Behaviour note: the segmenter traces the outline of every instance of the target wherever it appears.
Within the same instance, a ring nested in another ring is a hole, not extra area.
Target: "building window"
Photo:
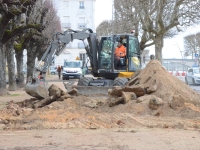
[[[64,21],[62,22],[69,23],[70,23],[70,17],[68,16],[63,16]]]
[[[79,56],[80,60],[82,60],[83,64],[83,67],[85,65],[87,56],[86,53],[81,53],[79,54],[80,58]]]
[[[78,22],[78,28],[82,29],[85,28],[86,28],[85,17],[79,17],[79,22],[78,20],[79,24]]]
[[[71,28],[70,17],[68,16],[63,16],[62,28],[67,28],[65,29]]]
[[[79,1],[79,9],[84,9],[84,1]]]
[[[64,1],[64,5],[65,7],[69,7],[69,1]]]

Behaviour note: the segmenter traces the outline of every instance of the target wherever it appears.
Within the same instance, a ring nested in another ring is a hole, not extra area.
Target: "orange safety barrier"
[[[187,74],[184,72],[182,72],[182,76],[185,76]]]
[[[181,72],[176,71],[178,72],[173,71],[175,72],[171,71],[169,71],[170,74],[176,76],[185,76],[186,74],[186,73],[181,71]]]

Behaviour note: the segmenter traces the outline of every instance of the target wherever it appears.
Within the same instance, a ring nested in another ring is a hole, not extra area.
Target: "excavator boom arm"
[[[42,73],[42,77],[45,78],[45,75],[48,68],[52,63],[55,58],[55,55],[58,56],[62,53],[63,50],[69,42],[71,42],[75,39],[81,40],[84,43],[86,51],[89,57],[91,64],[91,66],[94,66],[95,70],[98,70],[95,67],[97,64],[94,65],[95,62],[96,64],[97,58],[96,56],[94,62],[94,53],[95,55],[97,54],[93,52],[96,51],[97,47],[96,46],[96,34],[92,33],[89,33],[85,31],[80,31],[68,30],[63,33],[57,33],[52,37],[54,38],[51,42],[45,53],[43,55],[39,63],[36,67],[35,70],[36,72],[40,71]],[[87,45],[84,41],[86,38],[89,44]],[[89,31],[92,32],[91,28]],[[44,63],[41,67],[42,62]],[[34,73],[35,75],[35,72]]]
[[[47,90],[45,85],[44,86],[43,90],[41,89],[39,85],[41,85],[40,79],[38,77],[38,72],[39,72],[44,84],[45,84],[45,76],[48,68],[52,63],[56,56],[59,56],[68,43],[73,41],[75,39],[81,40],[84,43],[86,51],[89,57],[92,69],[92,72],[97,72],[97,47],[96,36],[91,29],[86,29],[82,31],[75,31],[70,29],[62,33],[56,33],[56,34],[52,36],[52,40],[49,46],[43,55],[37,66],[35,68],[33,72],[33,76],[28,79],[28,83],[25,86],[25,91],[30,95],[39,98],[46,98],[48,94],[45,93],[45,89],[47,93]],[[87,38],[88,44],[84,42]]]

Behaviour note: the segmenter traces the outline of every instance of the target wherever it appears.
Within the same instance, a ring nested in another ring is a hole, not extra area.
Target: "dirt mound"
[[[34,99],[26,100],[17,104],[13,102],[10,102],[7,107],[0,112],[0,128],[5,129],[32,129],[55,128],[87,128],[91,129],[102,128],[117,128],[146,127],[177,128],[182,128],[187,129],[191,128],[200,129],[200,120],[199,122],[200,111],[199,102],[200,98],[200,94],[193,90],[182,81],[168,73],[157,60],[153,60],[148,63],[145,69],[136,72],[128,83],[123,87],[116,87],[109,91],[110,96],[100,95],[93,95],[89,96],[81,95],[76,95],[72,96],[60,90],[59,94],[53,95],[53,101],[51,99],[39,101]]]
[[[139,83],[144,85],[144,87],[148,87],[154,85],[158,86],[157,87],[157,90],[154,92],[152,94],[158,97],[159,97],[165,101],[169,101],[171,99],[175,96],[181,96],[181,98],[188,102],[194,103],[198,104],[200,99],[200,94],[193,90],[187,85],[176,77],[172,75],[163,67],[162,66],[159,61],[155,60],[151,60],[147,65],[146,68],[141,71],[138,76]]]

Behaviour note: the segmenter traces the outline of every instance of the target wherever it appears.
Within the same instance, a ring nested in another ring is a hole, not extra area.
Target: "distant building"
[[[81,30],[85,28],[89,28],[93,30],[94,32],[95,28],[95,0],[54,0],[54,4],[58,11],[58,16],[60,17],[62,30],[64,31],[68,29],[79,30]],[[73,40],[75,41],[69,43],[62,53],[55,59],[54,64],[55,65],[63,65],[65,59],[66,60],[74,60],[78,58],[83,61],[83,65],[87,60],[87,57],[83,42],[79,40]]]

